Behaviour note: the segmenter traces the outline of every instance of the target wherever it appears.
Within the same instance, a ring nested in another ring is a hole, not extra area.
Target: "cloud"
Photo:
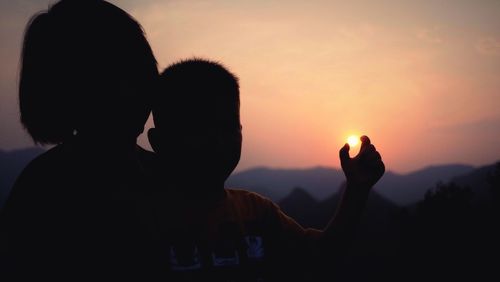
[[[494,56],[500,56],[500,39],[499,39],[492,37],[486,37],[488,38],[483,38],[479,40],[476,44],[476,49],[480,54]]]

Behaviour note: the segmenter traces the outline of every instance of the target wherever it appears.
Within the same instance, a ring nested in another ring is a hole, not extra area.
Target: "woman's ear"
[[[148,139],[151,146],[153,150],[157,153],[159,153],[161,145],[161,140],[160,135],[158,129],[154,128],[150,128],[148,131]]]

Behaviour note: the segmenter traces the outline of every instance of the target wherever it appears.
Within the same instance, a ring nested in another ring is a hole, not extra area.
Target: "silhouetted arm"
[[[346,181],[336,212],[322,233],[318,248],[320,256],[325,261],[338,262],[338,260],[345,256],[355,236],[356,230],[366,205],[370,190],[386,171],[380,155],[372,144],[367,136],[361,136],[362,145],[359,154],[352,159],[349,155],[349,145],[345,144],[339,153],[342,168],[346,176]]]
[[[278,246],[279,251],[272,252],[277,263],[276,271],[282,270],[293,275],[302,275],[313,281],[323,280],[327,276],[327,281],[331,281],[335,268],[345,256],[353,240],[358,225],[366,204],[371,188],[384,174],[385,168],[380,155],[367,137],[363,135],[360,153],[354,158],[349,158],[349,147],[347,143],[340,151],[341,164],[347,180],[341,195],[339,204],[331,220],[323,230],[304,228],[292,218],[285,214],[276,204],[269,200],[264,202],[262,209],[266,210],[265,216],[270,227],[269,232],[273,240],[268,246]]]

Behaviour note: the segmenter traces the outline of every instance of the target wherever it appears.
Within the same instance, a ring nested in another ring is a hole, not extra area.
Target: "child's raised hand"
[[[347,180],[348,186],[353,185],[357,187],[370,189],[383,175],[385,171],[385,167],[380,154],[371,143],[369,138],[363,135],[360,139],[362,143],[358,155],[352,158],[349,155],[349,151],[350,147],[347,143],[341,148],[339,153],[341,165]]]

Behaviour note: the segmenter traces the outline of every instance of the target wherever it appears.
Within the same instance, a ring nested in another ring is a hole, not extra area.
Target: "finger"
[[[341,164],[344,168],[344,166],[350,159],[349,153],[350,147],[348,143],[347,143],[340,149],[339,154],[339,156]]]
[[[370,145],[371,143],[371,142],[368,136],[364,135],[360,137],[360,141],[362,142],[360,149],[360,155],[366,148],[366,147]]]

